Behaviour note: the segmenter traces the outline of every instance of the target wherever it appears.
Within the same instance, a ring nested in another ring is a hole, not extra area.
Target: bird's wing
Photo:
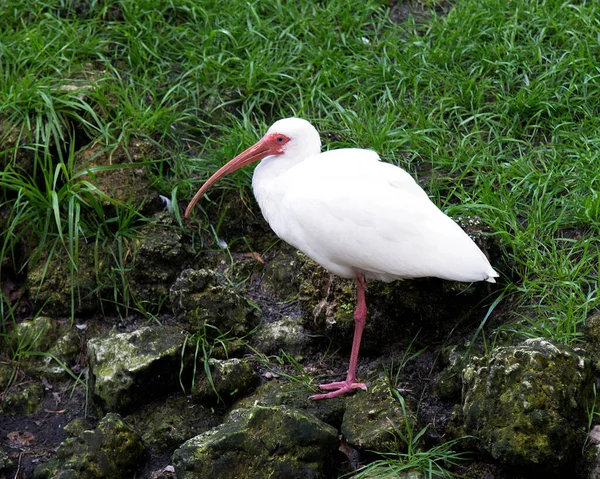
[[[307,163],[281,182],[280,198],[278,219],[271,224],[277,234],[331,271],[342,276],[351,277],[362,271],[367,277],[385,280],[415,277],[432,276],[463,281],[474,281],[486,279],[495,273],[483,254],[461,228],[435,206],[407,172],[390,165],[373,160],[372,156],[361,162],[351,155],[349,161],[342,162],[337,158],[327,158],[325,153],[317,166]]]

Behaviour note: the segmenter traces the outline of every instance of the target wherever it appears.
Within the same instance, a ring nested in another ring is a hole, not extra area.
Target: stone
[[[260,328],[250,339],[251,343],[256,349],[265,354],[276,354],[282,351],[291,354],[301,354],[306,350],[310,342],[310,338],[309,334],[302,325],[299,318],[285,316],[276,321],[268,323],[263,323]]]
[[[397,430],[406,436],[407,427],[416,428],[416,414],[408,409],[406,405],[402,406],[398,400],[392,396],[388,379],[383,376],[370,382],[368,391],[360,391],[347,398],[345,411],[341,428],[342,436],[348,444],[362,449],[384,451],[393,449],[397,444]]]
[[[151,222],[140,230],[133,242],[132,247],[136,253],[128,261],[125,274],[130,292],[138,302],[143,302],[149,310],[158,310],[160,305],[169,300],[169,289],[179,274],[186,259],[193,256],[189,246],[184,240],[184,235],[181,229],[176,224],[172,215],[166,212],[155,214]]]
[[[590,361],[565,346],[558,346],[545,339],[532,338],[517,346],[496,347],[487,360],[479,359],[469,364],[463,372],[463,395],[462,418],[466,433],[480,438],[482,448],[498,461],[508,466],[557,470],[573,461],[581,452],[585,438],[581,431],[587,429],[587,411],[593,400],[594,377]]]
[[[13,343],[13,349],[25,351],[23,356],[19,357],[19,364],[29,375],[54,379],[59,379],[68,376],[66,369],[75,365],[80,351],[80,341],[79,336],[75,328],[64,321],[58,321],[46,316],[39,316],[31,320],[22,322],[16,325],[14,332],[10,339]],[[36,354],[27,354],[32,351]]]
[[[12,385],[3,395],[0,404],[0,411],[5,414],[18,414],[22,413],[26,415],[32,415],[39,411],[44,400],[45,396],[44,386],[39,382],[26,382]]]
[[[73,267],[71,260],[63,248],[57,248],[50,253],[44,251],[38,260],[28,269],[27,280],[29,287],[30,296],[33,300],[35,311],[51,311],[53,316],[70,316],[74,313],[80,315],[97,311],[101,305],[98,293],[98,280],[110,274],[110,268],[106,252],[97,248],[95,244],[82,241],[77,246],[78,250],[77,267]]]
[[[205,408],[193,403],[183,396],[171,396],[157,401],[136,410],[126,417],[127,421],[140,436],[145,447],[155,452],[162,453],[173,450],[187,440],[216,426],[222,422],[222,417]]]
[[[174,314],[189,330],[198,331],[205,330],[208,337],[216,337],[224,333],[236,337],[240,337],[249,333],[256,324],[257,309],[239,291],[227,284],[222,284],[216,273],[210,270],[204,269],[197,270],[191,269],[185,269],[170,288],[170,299]]]
[[[147,403],[163,395],[179,389],[179,372],[181,368],[181,351],[185,336],[177,329],[169,327],[144,327],[135,331],[126,333],[110,333],[107,337],[91,339],[88,343],[88,352],[92,381],[91,390],[95,401],[106,411],[126,412],[137,406]]]
[[[338,446],[338,434],[336,429],[322,422],[314,416],[292,408],[281,406],[268,407],[258,406],[251,408],[233,410],[223,424],[184,443],[172,456],[178,479],[213,478],[227,478],[246,479],[260,477],[268,477],[272,479],[285,479],[301,477],[307,479],[316,479],[332,477],[333,472],[330,467],[330,461]]]
[[[116,479],[133,477],[133,473],[144,453],[144,447],[139,437],[128,424],[126,424],[118,414],[110,413],[102,419],[94,430],[85,430],[75,437],[69,438],[61,444],[54,459],[37,467],[34,473],[34,478],[38,479],[47,478],[71,478],[86,479],[107,478]]]
[[[196,379],[195,383],[192,389],[192,397],[195,402],[205,406],[215,406],[221,403],[226,404],[230,404],[236,399],[247,394],[250,389],[257,383],[257,376],[251,365],[248,361],[236,358],[226,360],[210,359],[207,362],[209,369],[210,377],[206,372]]]
[[[315,387],[313,390],[306,385],[298,382],[285,380],[271,380],[261,385],[254,391],[252,395],[242,398],[233,405],[231,409],[249,408],[255,405],[267,407],[280,406],[292,407],[314,416],[326,423],[335,426],[341,425],[342,420],[346,405],[347,396],[342,396],[333,401],[329,400],[316,401],[310,399],[310,395],[317,393],[319,390]]]

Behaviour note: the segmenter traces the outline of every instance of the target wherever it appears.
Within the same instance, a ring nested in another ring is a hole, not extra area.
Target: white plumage
[[[277,121],[266,134],[282,133],[291,138],[290,145],[294,142],[302,142],[302,148],[286,150],[285,167],[280,156],[266,157],[256,168],[253,178],[253,190],[266,220],[278,236],[307,255],[333,273],[346,278],[354,278],[361,273],[368,279],[390,280],[432,276],[445,279],[469,282],[485,280],[495,282],[493,278],[498,276],[483,253],[460,227],[436,207],[414,179],[402,169],[381,161],[374,151],[359,149],[341,149],[320,153],[320,141],[315,129],[304,119],[291,118]]]
[[[428,276],[467,282],[484,281],[494,282],[498,274],[478,247],[455,222],[438,209],[412,177],[401,168],[382,162],[374,151],[359,149],[340,149],[320,153],[321,144],[318,132],[309,122],[298,118],[288,118],[275,122],[260,141],[236,157],[214,174],[203,186],[188,205],[186,216],[208,188],[222,177],[254,161],[262,159],[253,175],[253,190],[264,217],[276,234],[336,275],[357,280],[358,303],[355,315],[356,329],[348,375],[345,381],[320,386],[334,392],[313,396],[318,399],[333,397],[357,388],[367,389],[364,384],[356,382],[356,361],[366,314],[364,298],[364,279],[375,279],[387,281]]]

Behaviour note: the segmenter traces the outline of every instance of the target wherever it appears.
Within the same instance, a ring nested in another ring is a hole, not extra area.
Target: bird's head
[[[198,191],[189,204],[185,213],[185,217],[189,216],[194,206],[212,185],[225,176],[251,163],[268,157],[285,155],[299,158],[303,158],[319,152],[321,144],[318,132],[308,121],[298,118],[287,118],[276,121],[258,142],[231,160],[210,177]]]

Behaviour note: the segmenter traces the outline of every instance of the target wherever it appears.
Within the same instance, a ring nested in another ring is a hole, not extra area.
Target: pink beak
[[[281,151],[275,147],[266,135],[254,145],[247,149],[231,160],[210,177],[202,186],[191,200],[186,209],[185,216],[187,218],[196,204],[210,187],[222,178],[235,171],[251,163],[262,159],[270,155],[281,154]]]

